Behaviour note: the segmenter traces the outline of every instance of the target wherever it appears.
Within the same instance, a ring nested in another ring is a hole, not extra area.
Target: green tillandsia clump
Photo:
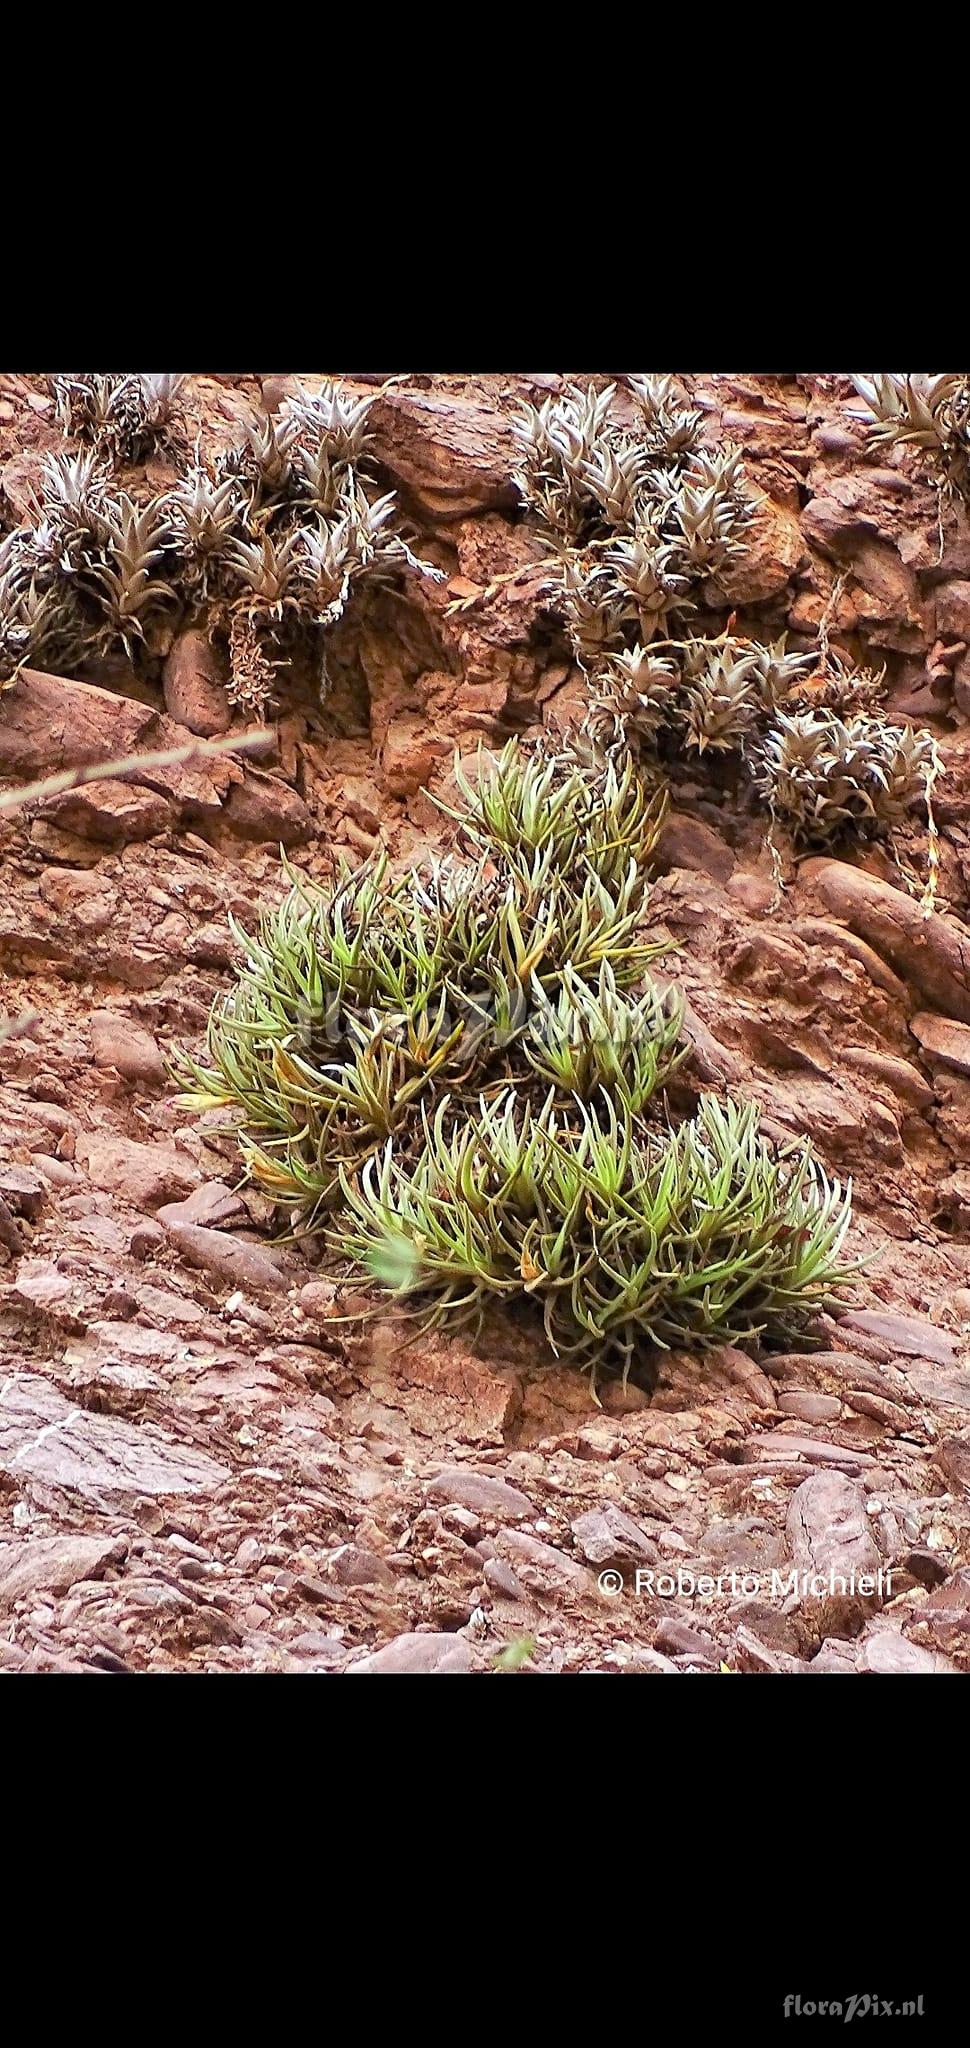
[[[628,755],[591,767],[573,752],[511,742],[472,782],[456,767],[460,853],[393,879],[380,859],[313,892],[300,879],[252,937],[235,930],[246,956],[234,989],[215,1006],[208,1030],[208,1065],[185,1062],[186,1103],[233,1110],[247,1172],[303,1229],[321,1231],[358,1283],[382,1286],[433,1324],[478,1326],[491,1302],[535,1304],[553,1352],[590,1370],[628,1370],[642,1346],[702,1345],[796,1332],[848,1275],[838,1256],[849,1223],[851,1190],[829,1181],[807,1143],[776,1149],[760,1130],[757,1108],[705,1095],[692,1118],[674,1124],[666,1090],[685,1053],[682,998],[646,973],[666,946],[643,936],[650,858],[666,808],[663,794],[648,797]]]

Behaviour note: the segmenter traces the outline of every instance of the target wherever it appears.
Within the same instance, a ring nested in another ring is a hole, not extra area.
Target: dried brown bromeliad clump
[[[32,520],[5,538],[0,555],[0,687],[32,662],[63,670],[99,660],[113,645],[154,658],[164,653],[180,623],[200,623],[229,646],[230,700],[250,714],[263,715],[273,706],[279,673],[298,652],[309,653],[326,689],[326,638],[359,585],[395,579],[404,571],[440,578],[444,572],[417,557],[397,527],[394,495],[380,493],[370,457],[369,413],[381,392],[355,398],[327,379],[318,391],[292,399],[281,415],[251,421],[235,444],[210,457],[171,434],[181,382],[180,377],[84,375],[52,378],[58,420],[67,433],[90,445],[46,457]],[[170,490],[148,499],[138,477],[120,489],[116,471],[135,467],[164,438],[182,471]]]
[[[55,403],[56,416],[65,433],[90,442],[115,466],[135,465],[168,433],[184,376],[172,374],[102,375],[56,375],[49,380]]]
[[[929,733],[862,715],[843,719],[831,710],[779,715],[754,754],[755,786],[796,846],[808,849],[825,849],[848,837],[871,838],[893,831],[917,801],[929,802],[939,763],[936,743]]]
[[[866,420],[873,440],[881,444],[915,446],[927,452],[950,487],[970,499],[970,374],[961,374],[852,376],[852,382],[864,403],[864,410],[855,409],[855,416]]]
[[[703,415],[681,400],[670,377],[637,377],[626,380],[635,418],[621,425],[612,409],[618,386],[599,391],[572,386],[512,424],[523,454],[515,480],[526,505],[545,527],[561,560],[553,592],[584,667],[635,642],[646,644],[659,633],[669,615],[692,608],[691,591],[738,556],[759,501],[746,487],[740,451],[730,446],[711,452],[699,444]]]
[[[941,764],[930,735],[894,725],[882,716],[885,676],[840,658],[820,637],[818,651],[788,651],[785,636],[767,643],[735,631],[733,618],[717,637],[690,631],[689,616],[699,601],[718,604],[717,575],[744,554],[759,501],[750,489],[739,449],[701,445],[702,413],[679,394],[670,376],[627,379],[634,419],[615,417],[616,386],[566,389],[515,423],[524,458],[516,480],[528,511],[543,524],[552,549],[550,593],[587,681],[588,702],[581,728],[592,759],[632,753],[648,775],[669,772],[678,757],[734,760],[769,801],[772,817],[801,847],[893,830],[910,807],[925,799],[935,851],[930,791]],[[951,380],[935,380],[933,417],[955,434],[966,415]]]

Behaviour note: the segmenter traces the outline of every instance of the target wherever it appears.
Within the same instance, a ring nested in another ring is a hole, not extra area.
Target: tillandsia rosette
[[[830,709],[786,715],[779,713],[759,749],[755,760],[755,787],[798,847],[823,849],[850,835],[866,838],[883,835],[899,825],[917,800],[928,799],[939,758],[931,734],[862,715],[843,719]]]
[[[883,445],[911,445],[925,452],[937,466],[942,479],[963,495],[970,496],[970,373],[921,375],[853,375],[851,380],[864,405],[852,410],[868,424],[872,440]]]
[[[369,416],[382,391],[356,396],[331,380],[290,400],[278,415],[251,419],[227,448],[205,456],[187,440],[182,376],[77,375],[50,379],[58,424],[81,446],[45,456],[32,519],[6,537],[0,562],[0,687],[33,662],[68,671],[122,646],[131,660],[161,656],[179,622],[200,622],[229,648],[229,702],[260,718],[275,707],[279,673],[299,650],[308,655],[326,691],[326,639],[358,589],[413,573],[441,581],[445,572],[416,554],[401,530],[394,493],[380,493],[370,456]],[[161,446],[180,472],[175,483],[154,497],[136,467]]]
[[[112,375],[85,374],[76,376],[58,375],[50,379],[56,418],[65,433],[93,443],[113,465],[133,465],[149,453],[156,443],[166,437],[184,378],[174,374]]]
[[[472,777],[455,763],[457,854],[393,878],[384,859],[338,872],[329,890],[311,889],[293,874],[290,896],[249,935],[234,927],[245,961],[209,1021],[207,1063],[183,1062],[185,1104],[231,1112],[248,1176],[289,1214],[294,1229],[321,1234],[354,1283],[382,1286],[429,1321],[477,1326],[491,1301],[533,1304],[553,1352],[590,1370],[627,1371],[644,1347],[715,1343],[794,1333],[849,1277],[839,1258],[849,1219],[851,1190],[829,1180],[808,1145],[777,1148],[762,1133],[755,1107],[704,1096],[693,1115],[675,1123],[668,1089],[686,1054],[683,999],[649,972],[669,945],[643,936],[651,856],[664,818],[665,796],[648,794],[628,755],[592,765],[572,748],[511,742]]]
[[[635,639],[644,644],[660,632],[669,616],[690,611],[699,588],[743,553],[745,535],[760,502],[747,485],[740,451],[730,445],[712,451],[701,446],[703,414],[681,401],[670,376],[627,379],[632,418],[622,423],[615,414],[616,383],[599,390],[568,385],[560,397],[529,408],[513,424],[522,457],[515,481],[528,511],[548,533],[559,554],[558,572],[551,587],[584,667]],[[609,622],[606,633],[597,634],[591,613],[599,610]]]

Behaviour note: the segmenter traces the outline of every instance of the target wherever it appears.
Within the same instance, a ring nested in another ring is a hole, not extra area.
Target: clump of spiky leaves
[[[766,645],[726,632],[716,639],[690,636],[670,645],[674,651],[661,655],[641,645],[604,657],[589,678],[589,704],[583,722],[583,730],[604,750],[629,749],[639,758],[669,758],[672,752],[722,755],[746,752],[763,734],[774,711],[804,671],[816,668],[816,656],[786,652],[785,637]]]
[[[63,606],[59,592],[34,552],[26,545],[21,532],[13,532],[0,540],[0,690],[13,682],[23,667],[42,665],[48,647],[56,642],[64,626]]]
[[[105,507],[111,491],[111,474],[98,450],[90,449],[74,455],[50,453],[45,457],[35,503],[37,522],[33,529],[17,529],[39,558],[66,573],[89,567],[92,559],[100,552],[106,533]]]
[[[755,785],[797,846],[822,848],[848,836],[874,837],[894,830],[915,802],[926,798],[937,766],[934,742],[930,733],[864,716],[841,718],[831,710],[779,715],[757,753]]]
[[[165,435],[171,423],[176,399],[184,380],[181,375],[167,374],[109,375],[85,374],[72,376],[54,376],[50,381],[55,403],[56,416],[65,433],[90,442],[114,465],[132,465],[142,460]]]
[[[217,619],[228,633],[231,671],[229,691],[231,701],[262,714],[272,702],[275,677],[301,637],[320,635],[316,656],[322,692],[327,686],[325,635],[344,613],[354,587],[411,569],[440,580],[444,572],[415,556],[394,525],[395,495],[379,495],[368,457],[368,417],[380,391],[352,400],[339,385],[326,380],[318,391],[291,399],[279,415],[250,424],[243,441],[223,453],[216,466],[216,485],[246,492],[250,504],[244,532],[229,538],[227,522],[238,517],[227,498],[219,530],[228,536],[215,550],[221,567],[212,579],[218,598]]]
[[[243,541],[249,529],[253,508],[253,496],[239,477],[219,472],[217,465],[204,461],[197,446],[193,465],[186,469],[168,495],[165,504],[173,549],[177,557],[179,581],[189,602],[205,604],[222,579],[233,543]]]
[[[32,657],[42,651],[50,665],[71,666],[120,642],[131,656],[151,639],[151,632],[167,608],[177,602],[177,592],[161,571],[173,541],[166,500],[139,504],[129,493],[117,490],[99,449],[86,449],[75,455],[47,454],[35,498],[36,524],[17,528],[9,537],[17,559],[28,572],[33,604],[38,608],[38,629]]]
[[[729,446],[712,453],[700,448],[701,413],[681,403],[670,377],[628,380],[637,418],[632,428],[619,422],[611,409],[618,389],[567,386],[562,395],[526,412],[513,426],[522,450],[522,465],[515,479],[527,507],[547,529],[561,557],[552,590],[582,665],[593,671],[598,660],[635,641],[646,645],[671,614],[691,608],[691,590],[735,560],[758,503],[746,487],[741,452]]]
[[[198,443],[172,489],[151,499],[136,479],[132,493],[118,490],[114,469],[140,460],[172,425],[181,378],[142,376],[72,376],[51,379],[60,426],[89,444],[78,452],[47,455],[35,499],[33,523],[16,529],[0,586],[0,670],[7,681],[30,659],[69,671],[120,643],[132,658],[162,653],[181,612],[229,642],[230,702],[262,717],[274,703],[279,672],[299,652],[310,656],[326,689],[326,636],[342,615],[358,583],[387,581],[411,571],[440,580],[445,573],[415,554],[397,525],[394,494],[380,494],[370,461],[368,418],[380,390],[357,399],[329,380],[315,393],[294,398],[279,416],[250,420],[236,444],[205,458]],[[188,451],[180,433],[171,451],[180,465]]]
[[[107,646],[119,640],[130,656],[138,643],[144,644],[153,617],[168,603],[177,600],[173,586],[156,573],[156,568],[172,537],[163,506],[156,502],[142,507],[124,492],[106,500],[104,515],[105,533],[100,558],[93,563],[90,580],[104,620],[101,638]]]
[[[777,1155],[760,1134],[756,1108],[703,1097],[697,1115],[672,1133],[644,1133],[623,1095],[559,1108],[552,1090],[537,1112],[510,1087],[449,1128],[447,1096],[424,1126],[424,1145],[412,1165],[403,1161],[391,1138],[357,1175],[339,1174],[346,1211],[335,1237],[357,1263],[399,1272],[398,1295],[434,1295],[431,1320],[479,1324],[489,1299],[530,1298],[540,1304],[552,1351],[593,1370],[604,1363],[628,1371],[639,1347],[742,1342],[764,1334],[794,1335],[844,1276],[838,1258],[850,1219],[851,1189],[828,1181],[806,1141]]]
[[[853,375],[852,382],[864,402],[865,412],[856,415],[868,420],[873,441],[884,444],[910,444],[926,451],[939,467],[942,476],[961,493],[970,497],[970,374],[905,375],[887,374],[868,377]]]
[[[738,750],[755,732],[765,707],[763,672],[758,653],[728,640],[717,644],[701,641],[687,643],[684,659],[684,737],[686,746],[702,753],[707,749],[723,753]]]
[[[458,802],[452,810],[465,854],[391,880],[384,860],[339,875],[326,893],[299,883],[251,937],[234,928],[246,958],[235,987],[212,1011],[206,1066],[187,1061],[187,1103],[234,1110],[248,1174],[307,1228],[323,1229],[359,1281],[380,1283],[436,1321],[477,1322],[491,1299],[536,1302],[553,1350],[589,1368],[627,1369],[639,1346],[732,1341],[795,1329],[844,1277],[837,1258],[849,1217],[849,1193],[828,1182],[807,1146],[777,1153],[759,1132],[756,1111],[705,1097],[695,1118],[672,1129],[664,1090],[684,1055],[682,999],[644,977],[663,946],[641,936],[650,861],[666,800],[648,797],[627,756],[584,767],[569,748],[558,753],[513,742],[472,782],[456,763]]]
[[[766,644],[727,630],[714,638],[689,631],[690,614],[718,600],[717,579],[743,556],[759,502],[750,489],[738,448],[701,446],[702,417],[668,376],[627,379],[638,421],[634,428],[616,417],[617,386],[568,387],[514,423],[523,456],[516,481],[529,512],[545,529],[552,549],[550,595],[587,681],[588,702],[579,731],[594,760],[628,749],[653,773],[680,755],[735,763],[747,774],[771,760],[778,783],[777,823],[801,814],[786,794],[791,738],[772,722],[778,713],[840,713],[851,721],[867,713],[878,725],[884,677],[830,654],[821,639],[818,654],[788,651],[785,638]],[[887,725],[883,743],[869,729],[852,758],[862,780],[858,791],[829,732],[818,744],[816,767],[833,775],[830,801],[819,806],[832,832],[874,829],[886,829],[921,792],[920,774],[895,773],[896,729]],[[887,432],[955,446],[969,411],[953,379],[928,380],[925,393],[910,380],[884,379],[865,389],[889,411]],[[932,744],[925,734],[913,743],[921,763]]]
[[[594,743],[608,753],[621,749],[644,755],[655,751],[661,734],[670,723],[674,704],[673,693],[680,679],[674,662],[639,645],[608,656],[598,667],[590,686],[588,707],[583,723]]]

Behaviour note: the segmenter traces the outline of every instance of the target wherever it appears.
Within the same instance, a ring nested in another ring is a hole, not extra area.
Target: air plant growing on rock
[[[49,453],[45,458],[35,505],[39,521],[34,529],[21,529],[36,550],[67,572],[87,567],[101,549],[107,531],[105,508],[111,487],[111,474],[98,450],[84,450],[75,455]]]
[[[590,677],[588,706],[582,725],[596,746],[608,753],[621,749],[631,750],[638,759],[655,752],[661,733],[671,725],[679,674],[674,662],[638,644],[602,660]]]
[[[938,763],[931,734],[863,716],[842,719],[830,710],[778,715],[755,756],[755,786],[798,847],[827,848],[849,835],[866,838],[882,835],[897,827],[915,802],[928,798]]]
[[[187,597],[204,605],[224,571],[232,543],[245,538],[252,510],[252,497],[237,477],[217,474],[214,467],[204,463],[197,448],[195,464],[184,472],[164,502],[171,533],[172,547],[178,558],[178,578]]]
[[[275,508],[288,503],[294,481],[293,463],[298,429],[296,421],[286,416],[279,418],[264,414],[247,423],[242,440],[222,452],[217,464],[219,480],[235,478],[247,487],[257,508]]]
[[[306,480],[311,481],[316,462],[324,455],[333,469],[355,468],[361,463],[372,437],[367,426],[369,414],[381,393],[370,393],[355,401],[348,397],[339,385],[325,379],[317,392],[300,394],[287,401],[286,418],[293,426]]]
[[[914,764],[892,725],[879,738],[882,677],[831,655],[821,640],[818,653],[788,651],[785,636],[769,644],[733,632],[734,617],[716,638],[689,631],[690,614],[718,600],[717,577],[744,554],[760,501],[749,488],[739,448],[701,446],[702,413],[683,400],[670,376],[627,378],[640,432],[616,417],[617,386],[566,387],[561,396],[527,411],[514,427],[523,452],[517,484],[528,510],[546,529],[551,548],[550,608],[558,612],[587,683],[588,703],[577,733],[594,763],[628,749],[652,773],[679,753],[715,761],[733,757],[744,772],[774,777],[773,822],[796,824],[795,840],[807,844],[802,807],[810,774],[833,777],[828,799],[819,791],[815,839],[887,828],[925,791],[921,777],[932,747],[928,734],[913,737]],[[970,398],[953,379],[877,379],[863,394],[887,416],[883,432],[954,449],[970,415]],[[828,709],[849,719],[849,726],[825,725],[816,731],[815,715]]]
[[[33,523],[16,529],[2,590],[0,667],[10,675],[39,654],[53,667],[98,660],[118,641],[132,658],[162,654],[180,613],[229,641],[231,702],[261,717],[273,703],[279,674],[303,646],[327,688],[326,635],[339,620],[359,582],[385,583],[408,571],[441,580],[445,572],[416,554],[396,524],[394,494],[379,492],[369,457],[368,417],[380,391],[357,398],[327,379],[318,391],[294,397],[280,415],[251,419],[236,443],[205,457],[199,445],[171,488],[150,500],[137,479],[131,492],[118,491],[114,471],[143,457],[170,427],[182,378],[158,376],[70,376],[51,379],[60,426],[89,444],[78,452],[47,454],[35,498]]]
[[[299,532],[295,529],[275,539],[269,530],[259,530],[255,538],[230,542],[225,555],[227,580],[236,594],[228,607],[230,662],[229,699],[249,713],[262,714],[273,694],[277,669],[284,655],[280,629],[300,610],[299,571]]]
[[[868,376],[852,375],[852,381],[864,404],[864,411],[856,410],[856,416],[867,420],[873,441],[884,444],[910,444],[923,449],[938,464],[943,478],[962,494],[970,496],[970,374],[903,375],[889,374]]]
[[[719,754],[740,751],[756,732],[764,714],[766,698],[764,650],[752,648],[729,637],[719,641],[691,640],[684,645],[683,727],[685,746],[702,754],[707,749]]]
[[[395,510],[394,494],[377,495],[368,462],[367,418],[379,392],[354,401],[337,385],[326,382],[317,393],[292,398],[280,414],[250,424],[244,439],[224,452],[215,465],[215,482],[205,498],[214,547],[212,624],[227,633],[231,665],[230,700],[262,716],[273,700],[277,675],[292,655],[298,638],[318,635],[317,665],[322,695],[327,687],[326,634],[342,616],[355,585],[366,579],[378,582],[406,568],[440,579],[444,572],[418,558],[391,524]],[[230,488],[249,497],[244,518],[233,512]],[[243,528],[221,545],[220,532],[230,519]],[[209,508],[215,490],[219,494],[220,514]],[[187,511],[184,505],[175,516],[184,530]]]
[[[571,753],[512,743],[472,781],[457,763],[454,817],[466,856],[390,879],[384,859],[338,873],[330,890],[314,891],[294,876],[290,897],[249,936],[234,927],[245,957],[234,989],[213,1008],[206,1065],[185,1061],[186,1104],[233,1111],[248,1175],[305,1230],[320,1231],[360,1285],[378,1282],[433,1322],[477,1324],[491,1300],[538,1308],[552,1350],[591,1371],[628,1369],[645,1347],[735,1341],[795,1331],[847,1277],[838,1255],[850,1218],[850,1192],[829,1181],[807,1145],[776,1150],[760,1131],[755,1108],[703,1097],[695,1115],[676,1126],[665,1090],[684,1054],[681,998],[644,977],[663,946],[640,935],[650,861],[666,800],[648,797],[628,758],[590,771]]]
[[[678,460],[695,452],[703,417],[702,413],[681,403],[672,375],[648,375],[632,376],[628,381],[630,390],[643,420],[647,445],[652,456],[661,461]]]
[[[175,401],[184,380],[182,376],[170,374],[106,375],[53,376],[51,383],[57,418],[65,433],[89,441],[115,465],[138,463],[165,434],[171,423]]]
[[[15,532],[0,540],[0,690],[13,682],[24,666],[41,664],[47,646],[56,639],[63,624],[63,610],[59,593],[50,580],[45,580],[36,560],[24,545],[22,534]]]
[[[615,384],[601,391],[568,386],[560,398],[527,410],[513,426],[522,448],[522,465],[515,479],[527,508],[549,532],[556,572],[549,584],[553,605],[564,619],[577,659],[593,680],[602,661],[669,630],[668,622],[693,610],[693,592],[739,555],[759,501],[747,490],[740,451],[729,446],[711,452],[700,447],[702,413],[681,403],[671,377],[627,379],[635,410],[633,428],[614,417]]]
[[[92,564],[90,582],[105,622],[101,638],[106,646],[118,639],[131,657],[137,644],[144,644],[150,619],[167,603],[175,601],[176,594],[171,585],[155,573],[155,567],[172,538],[163,508],[157,503],[139,506],[126,492],[105,500],[105,537],[100,558]]]

